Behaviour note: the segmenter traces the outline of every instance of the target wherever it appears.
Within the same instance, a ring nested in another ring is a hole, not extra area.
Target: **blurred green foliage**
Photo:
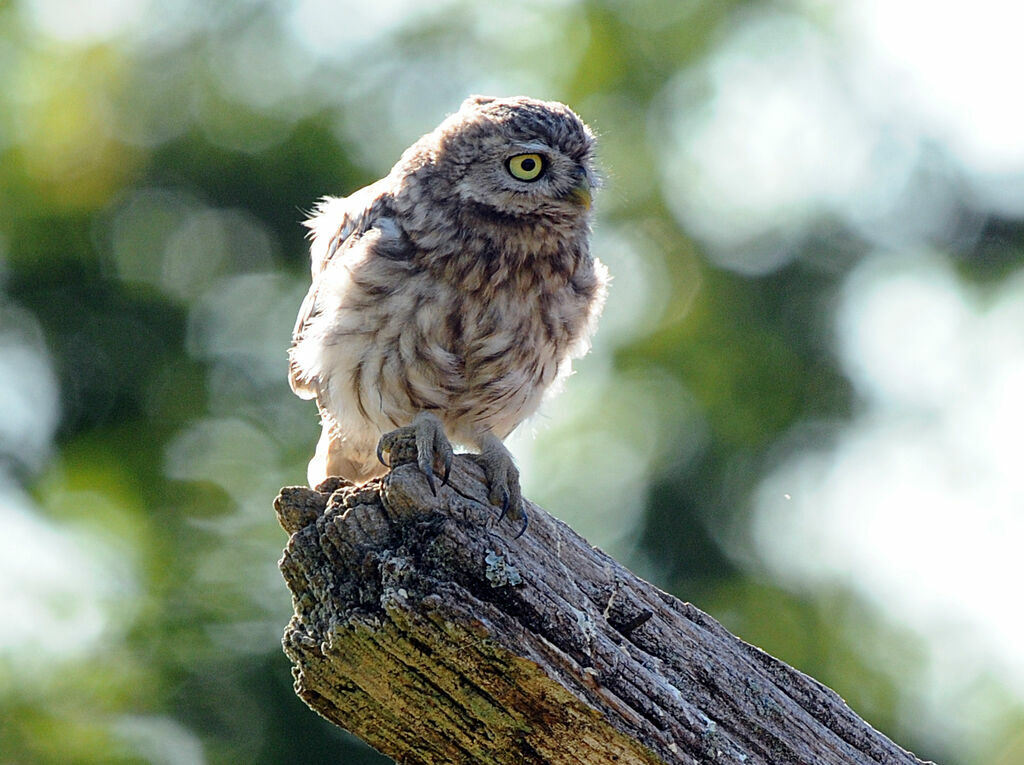
[[[607,472],[634,484],[628,511],[614,506],[584,529],[658,584],[712,613],[738,634],[838,690],[861,715],[903,745],[948,763],[982,761],[909,718],[905,688],[926,660],[918,636],[887,623],[850,591],[794,592],[768,580],[749,552],[747,522],[759,477],[782,457],[781,438],[800,422],[832,423],[815,436],[826,442],[857,404],[833,350],[832,312],[842,281],[871,245],[845,222],[823,212],[789,242],[786,261],[750,274],[709,262],[703,243],[673,214],[661,180],[667,144],[658,138],[658,105],[680,73],[699,70],[729,28],[769,3],[675,0],[530,2],[517,9],[489,3],[390,4],[376,13],[341,3],[100,3],[95,10],[41,1],[0,4],[0,330],[45,359],[60,397],[46,404],[46,378],[16,380],[40,398],[41,452],[0,429],[0,505],[26,529],[25,561],[56,559],[37,621],[0,644],[0,763],[380,762],[383,758],[311,713],[292,693],[288,663],[278,645],[291,605],[275,565],[285,540],[270,507],[278,486],[301,482],[317,435],[316,414],[285,385],[285,348],[309,267],[300,219],[321,194],[345,194],[382,175],[404,146],[432,127],[470,91],[525,92],[568,102],[599,130],[608,177],[595,242],[632,241],[633,261],[613,246],[606,258],[616,278],[607,326],[566,396],[585,402],[537,437],[536,450],[552,461],[564,449],[551,480],[538,468],[531,493],[557,515],[573,518],[564,475]],[[966,278],[998,281],[1020,265],[1024,223],[976,213],[977,236],[955,253]],[[1024,744],[993,732],[993,749],[1007,763]],[[817,24],[828,20],[819,3],[794,4],[790,12]],[[1020,703],[995,684],[978,699],[1002,699],[1020,722]],[[630,515],[617,532],[601,523],[619,512]],[[704,108],[699,86],[691,107]]]

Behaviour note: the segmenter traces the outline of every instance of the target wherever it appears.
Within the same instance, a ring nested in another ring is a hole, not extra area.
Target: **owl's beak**
[[[591,209],[592,201],[591,185],[585,176],[582,176],[574,187],[568,192],[567,197],[569,200],[587,210]]]

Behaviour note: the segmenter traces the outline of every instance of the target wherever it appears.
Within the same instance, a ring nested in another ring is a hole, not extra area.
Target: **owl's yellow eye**
[[[534,153],[513,156],[507,162],[507,167],[510,174],[517,179],[524,181],[533,181],[538,179],[541,175],[544,169],[544,160],[542,156]]]

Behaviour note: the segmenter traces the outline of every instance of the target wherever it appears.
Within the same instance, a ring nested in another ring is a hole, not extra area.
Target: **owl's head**
[[[585,220],[589,212],[592,191],[598,182],[593,163],[595,140],[592,132],[571,109],[561,103],[536,100],[526,97],[498,98],[472,96],[434,131],[418,141],[417,163],[432,176],[429,193],[470,208],[491,219],[547,218],[556,221]]]

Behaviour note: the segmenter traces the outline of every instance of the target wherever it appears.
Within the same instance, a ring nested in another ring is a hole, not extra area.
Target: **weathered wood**
[[[282,525],[291,535],[280,567],[293,594],[295,613],[284,634],[284,649],[294,663],[296,693],[317,712],[401,763],[808,763],[920,763],[854,714],[832,690],[730,634],[711,617],[640,579],[538,507],[529,505],[530,529],[517,540],[515,523],[497,523],[495,510],[487,504],[480,471],[468,457],[456,457],[450,483],[433,496],[415,464],[400,464],[387,477],[358,488],[336,481],[320,490],[284,488],[276,503]]]

